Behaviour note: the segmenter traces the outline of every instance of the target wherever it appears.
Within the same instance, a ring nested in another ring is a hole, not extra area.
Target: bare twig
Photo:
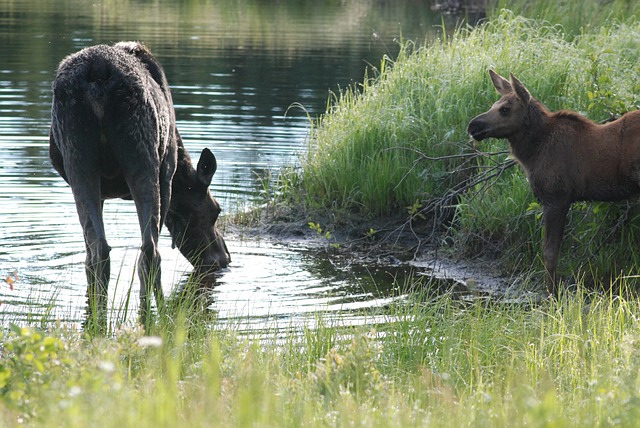
[[[431,162],[447,161],[459,159],[463,162],[451,172],[452,175],[463,176],[470,176],[451,188],[442,196],[432,199],[417,212],[413,213],[406,221],[392,232],[382,239],[381,244],[395,234],[397,241],[407,228],[417,242],[414,248],[414,258],[417,254],[424,242],[432,239],[446,215],[446,212],[455,207],[462,195],[472,191],[470,198],[472,199],[485,192],[497,182],[502,174],[516,163],[513,159],[507,159],[503,161],[497,161],[492,165],[478,165],[478,159],[490,160],[500,155],[508,155],[509,151],[485,152],[475,150],[471,152],[437,157],[429,156],[414,148],[404,147],[393,147],[385,150],[404,150],[412,152],[418,155],[410,169],[404,175],[396,187],[421,163],[426,161]],[[413,228],[414,221],[418,218],[423,218],[429,215],[433,215],[432,230],[427,236],[420,237]]]

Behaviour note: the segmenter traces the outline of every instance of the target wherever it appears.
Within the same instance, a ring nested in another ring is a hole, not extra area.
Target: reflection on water
[[[51,168],[48,158],[48,135],[52,78],[58,62],[65,56],[89,45],[128,39],[144,41],[162,61],[173,92],[178,125],[188,150],[195,155],[208,146],[216,154],[219,167],[211,189],[227,212],[250,203],[257,191],[255,173],[293,164],[305,148],[310,118],[323,114],[330,93],[362,79],[366,64],[377,64],[383,54],[394,55],[401,32],[407,39],[422,40],[440,20],[424,1],[386,2],[371,1],[323,2],[307,1],[289,2],[237,1],[203,2],[158,0],[153,2],[64,0],[53,2],[0,0],[0,215],[0,276],[16,270],[20,276],[13,289],[0,281],[0,309],[10,321],[43,316],[48,302],[57,302],[50,315],[67,320],[81,319],[85,303],[84,245],[70,190]],[[376,290],[364,285],[367,275],[347,274],[296,248],[237,241],[227,237],[234,264],[220,276],[219,286],[214,290],[214,306],[221,319],[251,320],[290,319],[320,310],[344,310],[387,303],[391,292],[388,281]],[[112,249],[111,307],[126,308],[128,298],[137,307],[138,283],[134,272],[140,237],[132,203],[110,200],[105,206],[106,232]],[[190,269],[189,264],[171,246],[165,231],[160,241],[164,287],[168,293]],[[298,102],[307,110],[288,108]]]
[[[352,324],[357,311],[362,308],[381,307],[390,303],[398,293],[389,286],[393,283],[393,276],[398,275],[394,268],[384,268],[359,271],[339,268],[328,260],[320,258],[309,249],[271,244],[263,246],[255,242],[237,244],[233,249],[235,257],[234,268],[222,274],[212,294],[213,303],[212,307],[222,325],[232,324],[239,331],[263,329],[274,331],[313,323],[318,313],[324,314],[336,322]],[[408,275],[403,270],[401,275]]]

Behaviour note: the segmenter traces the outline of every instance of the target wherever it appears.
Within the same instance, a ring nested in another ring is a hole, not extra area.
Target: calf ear
[[[504,95],[510,94],[513,90],[511,85],[509,81],[508,81],[503,77],[498,74],[491,69],[489,71],[490,76],[495,87],[499,94]]]
[[[511,75],[512,86],[515,88],[516,95],[517,93],[518,98],[526,104],[530,102],[531,95],[527,88],[512,74]]]
[[[211,151],[207,147],[202,151],[197,167],[197,176],[200,183],[206,187],[210,185],[212,179],[217,169],[217,162],[215,157]]]

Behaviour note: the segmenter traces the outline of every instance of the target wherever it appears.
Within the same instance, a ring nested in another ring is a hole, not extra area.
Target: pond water
[[[368,65],[376,66],[383,54],[394,57],[399,37],[420,41],[433,34],[441,20],[424,0],[396,2],[367,1],[293,2],[235,1],[200,2],[186,1],[97,1],[65,0],[53,2],[0,0],[0,223],[0,276],[1,320],[19,321],[52,318],[74,323],[83,319],[85,302],[84,245],[70,189],[54,171],[48,159],[48,131],[50,123],[51,84],[57,64],[65,56],[89,45],[136,39],[147,44],[163,64],[173,92],[178,126],[188,149],[194,156],[208,146],[218,158],[218,170],[211,189],[226,213],[245,208],[253,202],[260,186],[256,177],[294,163],[305,149],[310,120],[324,113],[330,93],[361,80]],[[319,311],[340,314],[366,307],[385,305],[398,294],[392,277],[398,274],[386,268],[345,269],[305,248],[226,236],[233,264],[219,275],[218,285],[212,292],[212,307],[223,321],[245,320],[249,328],[262,328],[276,322],[279,326],[311,318]],[[135,265],[140,239],[133,204],[122,201],[108,201],[105,206],[107,234],[112,250],[112,278],[110,286],[110,307],[126,312],[128,299],[137,307],[138,287]],[[166,229],[160,239],[164,289],[168,293],[189,274],[190,265],[174,250]],[[288,109],[296,102],[305,107]]]

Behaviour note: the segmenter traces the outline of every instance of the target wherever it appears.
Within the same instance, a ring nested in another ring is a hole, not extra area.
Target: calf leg
[[[150,292],[155,294],[157,307],[160,312],[164,306],[164,298],[161,283],[161,259],[158,249],[158,243],[160,228],[160,196],[158,186],[151,182],[151,175],[144,178],[139,177],[134,186],[130,185],[132,196],[135,202],[142,236],[141,254],[138,263],[138,273],[140,281],[140,314],[143,322],[147,322],[151,304],[148,298]]]
[[[170,206],[172,193],[172,182],[177,165],[177,159],[178,155],[177,150],[177,144],[173,143],[168,145],[167,151],[165,157],[160,166],[159,184],[160,190],[160,203],[161,214],[160,229],[165,222],[168,210]],[[169,138],[178,139],[180,138],[177,130],[175,130],[175,136]]]
[[[543,260],[547,275],[547,290],[550,295],[556,295],[557,289],[556,267],[566,222],[566,218],[570,205],[567,203],[549,204],[543,206],[543,220],[545,229],[544,233],[543,256]]]
[[[88,299],[87,314],[87,325],[92,325],[97,326],[99,330],[104,330],[107,321],[106,317],[107,311],[108,289],[108,284],[110,276],[110,248],[107,244],[106,240],[92,239],[94,243],[86,244],[86,250],[87,254],[85,264],[85,268],[88,286],[87,295]]]
[[[72,181],[72,188],[80,222],[83,229],[86,251],[85,268],[88,286],[87,293],[88,301],[86,327],[90,329],[105,330],[107,321],[107,294],[110,275],[110,248],[106,240],[102,214],[103,202],[100,197],[100,185],[98,180],[86,180],[81,183]]]
[[[121,168],[136,208],[142,238],[141,253],[138,262],[138,274],[140,281],[140,316],[143,323],[148,323],[151,304],[147,296],[152,292],[155,294],[158,311],[164,308],[164,299],[161,284],[161,259],[158,249],[159,234],[163,214],[161,210],[162,199],[170,199],[170,188],[165,189],[160,185],[161,173],[161,153],[164,149],[165,138],[157,133],[156,114],[147,103],[136,106],[135,120],[121,120],[118,126],[106,131],[107,140],[110,141],[114,156]],[[171,172],[168,181],[173,176]]]
[[[50,157],[55,168],[71,187],[84,237],[87,254],[85,264],[88,286],[87,324],[92,324],[100,330],[106,329],[107,292],[110,273],[110,248],[106,240],[102,213],[103,203],[101,191],[100,144],[101,138],[99,120],[90,113],[90,107],[83,102],[82,86],[63,80],[54,86],[54,100],[52,106],[52,123],[50,133]]]

